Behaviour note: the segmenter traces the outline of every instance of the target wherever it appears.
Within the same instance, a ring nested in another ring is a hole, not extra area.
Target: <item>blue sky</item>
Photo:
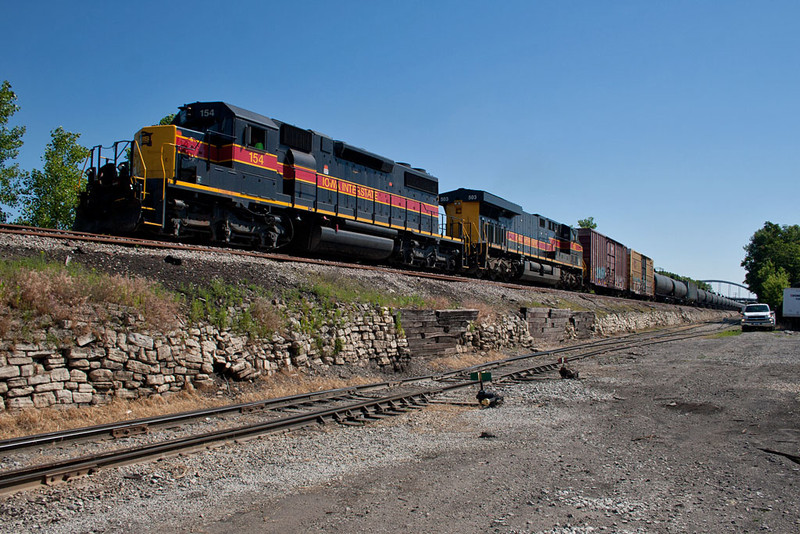
[[[579,218],[594,216],[599,231],[653,258],[657,267],[702,279],[743,280],[743,247],[765,221],[798,225],[800,180],[800,3],[793,1],[471,1],[197,2],[147,2],[5,2],[0,23],[0,79],[10,80],[22,108],[11,122],[28,128],[19,162],[27,169],[38,167],[51,130],[58,126],[82,134],[81,141],[88,146],[125,138],[190,101],[221,100],[340,139],[393,159],[425,168],[439,178],[441,192],[461,187],[484,189],[544,215],[576,226]]]

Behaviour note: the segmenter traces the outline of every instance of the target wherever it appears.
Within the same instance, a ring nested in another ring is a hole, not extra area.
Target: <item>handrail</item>
[[[143,157],[141,147],[135,137],[132,143],[132,148],[135,155],[138,155],[139,161],[141,163],[141,167],[143,171],[143,176],[140,178],[133,173],[131,168],[131,172],[133,180],[141,179],[142,183],[140,194],[140,201],[144,201],[146,193],[147,167]]]
[[[169,146],[174,147],[176,154],[177,159],[177,153],[178,145],[175,143],[162,143],[161,148],[160,156],[160,160],[163,178],[162,183],[162,209],[161,214],[162,222],[161,220],[162,229],[164,229],[166,225],[166,190],[167,174],[166,169],[164,165],[164,147]]]

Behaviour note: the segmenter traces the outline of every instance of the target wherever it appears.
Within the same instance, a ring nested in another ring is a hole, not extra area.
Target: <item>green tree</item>
[[[11,89],[9,81],[3,81],[0,87],[0,222],[5,222],[9,214],[2,207],[12,208],[18,205],[20,181],[27,174],[20,169],[18,163],[10,163],[16,158],[23,143],[22,138],[25,132],[25,126],[17,126],[9,129],[7,125],[11,117],[20,109],[16,102],[16,95]]]
[[[23,191],[21,195],[22,213],[19,222],[36,226],[63,229],[70,229],[74,221],[76,209],[83,184],[81,166],[88,154],[88,149],[78,144],[80,134],[72,133],[59,127],[51,131],[51,141],[47,146],[43,157],[44,165],[43,170],[34,170],[23,179]]]
[[[591,217],[589,217],[585,219],[579,219],[578,222],[578,226],[581,228],[596,229],[598,224],[594,222],[594,218],[590,216]]]
[[[774,309],[780,309],[783,302],[783,289],[790,286],[788,273],[781,267],[777,267],[768,259],[763,266],[759,269],[759,277],[763,280],[762,285],[762,289],[759,294],[759,300],[768,304]]]
[[[764,300],[767,280],[774,284],[776,280],[781,280],[780,275],[782,269],[788,278],[788,282],[784,287],[800,283],[800,225],[783,226],[767,221],[762,228],[756,231],[744,249],[746,253],[745,257],[741,264],[746,270],[745,281],[751,290]]]
[[[165,116],[159,121],[159,125],[167,125],[171,124],[176,114],[172,113]]]

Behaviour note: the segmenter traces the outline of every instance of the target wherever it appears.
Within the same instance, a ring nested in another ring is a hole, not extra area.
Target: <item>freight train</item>
[[[658,297],[738,310],[739,304],[654,273],[652,260],[596,232],[575,228],[540,215],[526,213],[520,206],[485,191],[462,188],[440,194],[438,179],[423,169],[383,157],[309,129],[305,129],[222,102],[196,102],[181,107],[171,124],[141,128],[131,141],[117,142],[111,148],[95,147],[91,153],[86,186],[77,209],[75,230],[122,235],[150,235],[186,241],[250,247],[265,250],[283,250],[300,255],[328,255],[489,278],[573,289],[588,287],[601,291],[650,298]]]

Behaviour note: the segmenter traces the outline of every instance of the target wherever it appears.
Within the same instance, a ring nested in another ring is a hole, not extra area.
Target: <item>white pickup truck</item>
[[[775,316],[775,312],[770,310],[769,304],[757,303],[748,305],[742,310],[741,328],[743,332],[755,328],[765,328],[769,330],[774,330],[776,322]]]

